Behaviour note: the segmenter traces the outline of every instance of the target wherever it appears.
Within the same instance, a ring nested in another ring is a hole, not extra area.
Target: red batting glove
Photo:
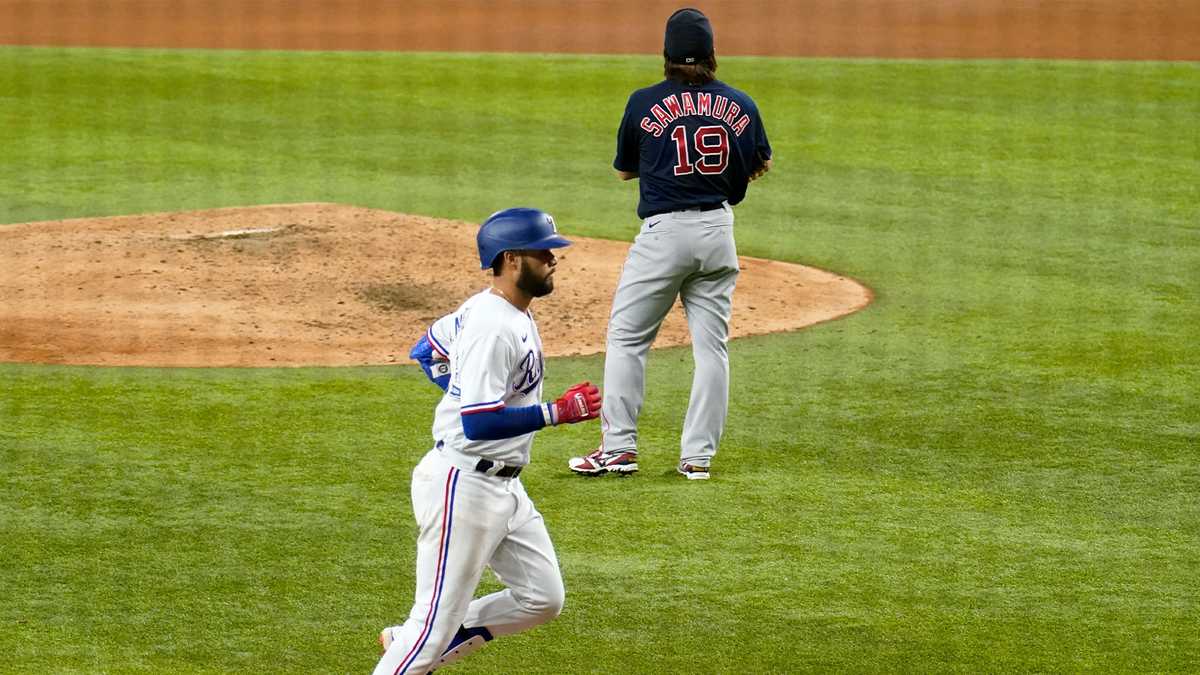
[[[573,386],[567,389],[563,396],[549,404],[552,416],[552,424],[575,423],[597,418],[601,408],[601,396],[597,387],[589,382],[584,382]]]

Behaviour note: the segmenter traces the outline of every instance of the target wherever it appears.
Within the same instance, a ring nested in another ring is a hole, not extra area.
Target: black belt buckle
[[[503,478],[514,478],[519,475],[523,467],[515,465],[504,466],[491,475]],[[475,467],[476,470],[485,474],[489,472],[496,463],[482,457],[477,463]]]

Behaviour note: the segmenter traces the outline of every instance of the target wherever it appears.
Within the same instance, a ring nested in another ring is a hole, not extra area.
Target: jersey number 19
[[[676,176],[687,175],[697,171],[702,174],[718,174],[724,171],[728,163],[729,155],[729,144],[728,133],[725,127],[719,125],[698,127],[692,135],[692,146],[700,157],[698,162],[692,164],[687,129],[681,125],[672,130],[671,137],[675,142],[677,161],[673,171]]]

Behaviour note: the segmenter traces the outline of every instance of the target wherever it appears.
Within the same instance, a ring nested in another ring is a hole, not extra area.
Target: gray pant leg
[[[637,420],[643,403],[647,353],[678,294],[682,279],[676,261],[680,253],[675,248],[674,237],[662,223],[660,232],[648,232],[645,227],[631,247],[615,293],[608,327],[604,376],[604,387],[601,418],[604,450],[637,449]]]
[[[705,228],[700,249],[705,257],[702,270],[684,281],[680,292],[686,312],[693,345],[694,373],[689,404],[681,438],[681,461],[702,466],[708,466],[717,450],[728,412],[729,373],[727,347],[728,332],[732,309],[732,297],[739,269],[731,225]]]

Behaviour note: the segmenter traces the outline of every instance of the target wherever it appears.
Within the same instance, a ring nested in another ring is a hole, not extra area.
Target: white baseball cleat
[[[710,477],[710,467],[690,464],[681,462],[677,468],[678,473],[682,474],[689,480],[708,480]]]
[[[584,457],[575,457],[570,459],[568,463],[571,470],[577,473],[587,475],[600,475],[611,472],[621,474],[629,474],[638,471],[636,450],[626,450],[607,452],[601,448]]]

